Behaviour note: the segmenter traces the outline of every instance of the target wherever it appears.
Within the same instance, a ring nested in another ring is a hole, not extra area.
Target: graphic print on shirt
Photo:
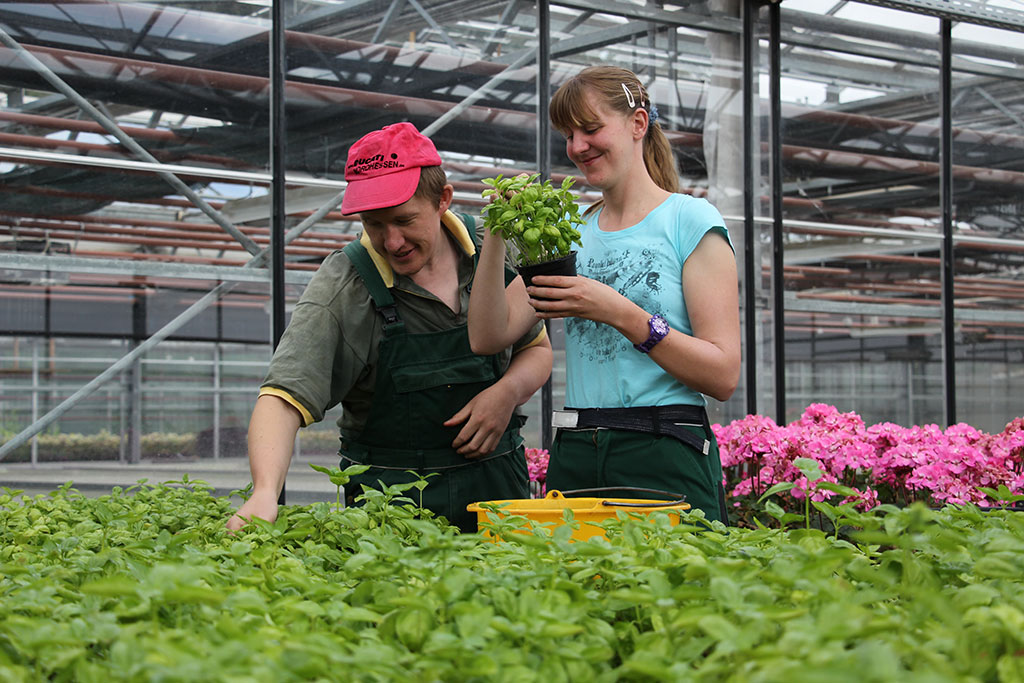
[[[661,273],[657,269],[656,253],[646,248],[638,254],[631,254],[624,258],[609,255],[601,259],[589,258],[578,266],[579,273],[607,285],[646,310],[661,310],[659,303]],[[617,354],[632,351],[632,344],[612,326],[580,318],[567,318],[565,324],[566,334],[574,338],[583,357],[590,362],[603,363],[611,360]]]

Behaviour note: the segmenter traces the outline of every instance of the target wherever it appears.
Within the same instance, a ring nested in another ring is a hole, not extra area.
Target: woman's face
[[[611,187],[629,176],[634,163],[642,161],[643,121],[634,113],[626,116],[611,109],[591,90],[586,96],[586,101],[597,120],[565,131],[567,156],[584,175],[589,185],[603,190]]]

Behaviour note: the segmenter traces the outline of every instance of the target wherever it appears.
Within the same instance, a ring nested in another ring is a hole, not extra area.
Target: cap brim
[[[420,180],[420,167],[413,167],[380,176],[349,181],[342,201],[341,210],[343,214],[351,214],[396,206],[408,201],[414,195]]]

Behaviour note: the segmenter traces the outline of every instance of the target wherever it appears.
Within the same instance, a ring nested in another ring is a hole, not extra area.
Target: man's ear
[[[448,210],[452,203],[454,194],[454,187],[450,184],[446,184],[442,189],[439,204],[439,211],[442,215]]]

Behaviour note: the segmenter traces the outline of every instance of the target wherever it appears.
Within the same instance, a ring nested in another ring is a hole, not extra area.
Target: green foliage
[[[495,234],[499,234],[516,248],[520,265],[535,264],[569,255],[573,243],[581,244],[577,226],[583,223],[578,206],[569,190],[575,179],[566,177],[560,188],[553,187],[550,180],[537,184],[538,174],[529,175],[522,174],[511,178],[496,177],[482,179],[490,188],[481,193],[492,200],[484,210],[484,226]]]
[[[106,430],[94,434],[65,433],[37,435],[39,461],[50,462],[113,460],[118,459],[121,437]],[[156,432],[141,435],[140,440],[142,457],[151,458],[182,454],[190,455],[194,454],[196,435],[189,433],[180,434],[176,433]],[[25,462],[30,460],[30,443],[26,443],[12,452],[4,461],[10,462]]]
[[[839,517],[858,528],[839,537],[808,528],[727,529],[694,511],[673,526],[665,512],[636,517],[623,512],[604,524],[607,538],[572,542],[570,524],[540,529],[521,517],[492,515],[489,527],[504,540],[496,543],[448,527],[405,497],[416,485],[365,492],[362,506],[338,509],[331,503],[283,507],[275,523],[256,521],[232,535],[223,527],[236,504],[187,477],[181,481],[141,485],[92,499],[79,495],[69,484],[47,496],[28,497],[0,488],[0,681],[399,681],[857,681],[1020,681],[1024,627],[1024,514],[973,507],[889,507]]]

